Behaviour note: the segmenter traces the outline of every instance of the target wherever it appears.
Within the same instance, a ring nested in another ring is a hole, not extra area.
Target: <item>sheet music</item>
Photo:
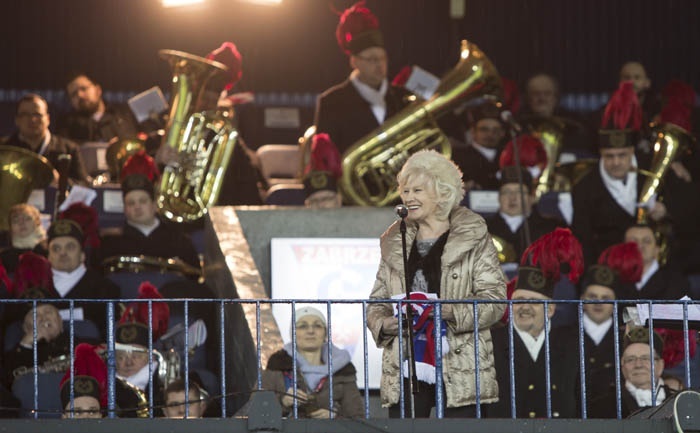
[[[683,303],[677,304],[654,304],[651,310],[654,320],[671,320],[682,321],[684,317],[683,315],[684,307]],[[638,303],[636,306],[639,317],[639,321],[644,324],[648,321],[650,314],[650,305],[647,303]],[[689,321],[693,320],[698,321],[700,320],[700,305],[692,304],[689,303],[687,307]],[[684,296],[680,301],[693,301],[688,296]]]

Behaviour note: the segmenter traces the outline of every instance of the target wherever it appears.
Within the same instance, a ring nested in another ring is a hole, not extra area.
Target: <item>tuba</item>
[[[34,189],[45,189],[54,179],[54,168],[46,158],[31,151],[13,146],[2,146],[0,148],[0,188],[2,192],[2,198],[0,202],[0,231],[9,230],[9,222],[8,217],[10,208],[15,204],[26,203]]]
[[[349,148],[343,156],[340,184],[344,199],[357,205],[372,206],[384,206],[392,203],[399,197],[396,188],[396,176],[405,162],[412,154],[425,149],[437,149],[447,158],[451,157],[451,147],[448,139],[434,121],[439,117],[470,101],[474,102],[480,98],[486,101],[500,100],[501,92],[500,78],[493,64],[475,44],[463,40],[461,44],[461,60],[441,81],[433,96],[428,101],[416,101],[386,121],[381,126],[359,140]]]
[[[163,144],[177,151],[177,160],[167,165],[163,172],[157,203],[160,211],[166,218],[176,222],[194,221],[206,214],[208,207],[214,204],[218,198],[226,171],[238,137],[238,132],[233,126],[229,113],[224,111],[202,111],[210,79],[227,70],[226,66],[220,63],[186,53],[172,50],[160,50],[160,56],[170,63],[173,73],[173,83],[170,113]],[[217,95],[223,89],[214,89]]]
[[[668,123],[653,125],[652,132],[652,136],[654,141],[653,148],[653,157],[649,170],[639,170],[639,172],[645,176],[645,180],[639,196],[638,203],[646,203],[658,194],[664,175],[666,174],[671,164],[676,158],[680,152],[689,150],[692,144],[693,138],[686,130],[674,124]],[[648,222],[648,210],[644,207],[639,207],[637,213],[637,223],[643,224]]]

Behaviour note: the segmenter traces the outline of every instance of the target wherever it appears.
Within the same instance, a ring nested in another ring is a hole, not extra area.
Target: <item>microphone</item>
[[[398,204],[400,205],[395,206],[395,211],[398,216],[402,219],[406,218],[408,214],[408,207],[402,204]]]
[[[523,130],[519,123],[515,119],[512,113],[507,110],[503,110],[500,115],[501,120],[506,124],[514,131],[520,134]]]

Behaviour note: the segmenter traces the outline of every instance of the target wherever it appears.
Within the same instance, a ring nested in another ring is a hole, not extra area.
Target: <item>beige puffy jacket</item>
[[[451,211],[449,234],[441,259],[441,300],[504,300],[506,296],[505,278],[499,264],[496,251],[483,218],[470,210],[460,207]],[[448,321],[447,337],[450,351],[443,357],[443,376],[448,408],[476,404],[474,333],[474,304],[452,304],[455,319]],[[381,331],[383,319],[393,316],[393,305],[376,303],[367,306],[367,324],[378,347],[384,348],[382,365],[381,394],[382,406],[387,407],[398,403],[400,393],[399,376],[398,337],[384,335]],[[389,299],[393,295],[405,294],[400,228],[398,220],[381,236],[381,261],[370,299]],[[479,343],[480,403],[490,403],[498,400],[498,387],[493,357],[493,350],[489,328],[501,318],[505,309],[505,304],[478,304]],[[407,247],[412,246],[418,226],[409,223],[407,230]]]

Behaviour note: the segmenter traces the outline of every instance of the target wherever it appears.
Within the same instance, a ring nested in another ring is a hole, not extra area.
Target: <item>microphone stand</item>
[[[415,400],[414,396],[418,393],[418,381],[416,371],[415,351],[414,342],[413,317],[412,304],[406,303],[406,319],[408,325],[409,367],[409,374],[410,378],[409,382],[411,418],[415,418]],[[406,224],[405,219],[408,214],[401,209],[398,214],[401,218],[400,229],[402,240],[402,251],[404,271],[405,283],[406,301],[410,300],[410,284],[407,270],[408,270],[406,239]],[[400,366],[400,371],[403,372],[403,366]],[[401,328],[398,332],[402,332]]]
[[[59,208],[65,200],[68,187],[68,173],[72,157],[70,154],[62,154],[58,156],[57,171],[59,175],[58,184],[54,204],[53,216],[52,220],[55,221],[57,217]]]
[[[517,169],[516,171],[519,187],[519,193],[521,200],[521,211],[523,218],[524,250],[531,244],[531,239],[529,227],[528,216],[525,211],[525,194],[523,190],[523,180],[521,171],[520,150],[518,146],[517,133],[516,129],[512,126],[509,128],[513,145],[513,153]],[[528,185],[528,191],[532,190],[532,185]]]

